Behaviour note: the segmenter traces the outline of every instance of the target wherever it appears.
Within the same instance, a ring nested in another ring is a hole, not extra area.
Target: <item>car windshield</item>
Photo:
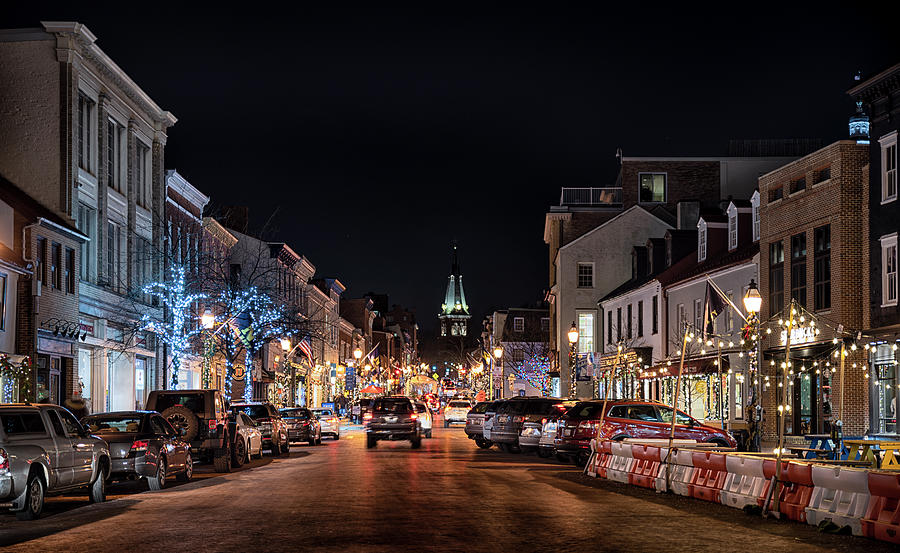
[[[47,433],[39,413],[35,412],[28,413],[10,413],[0,415],[0,423],[7,435],[26,433]]]
[[[270,413],[265,405],[244,405],[242,406],[232,406],[232,411],[237,412],[241,412],[247,415],[253,419],[268,418],[270,417]]]
[[[154,410],[160,413],[173,406],[180,405],[186,407],[191,411],[195,413],[201,413],[205,412],[205,399],[203,394],[198,393],[192,394],[159,394],[156,399],[156,403]]]
[[[280,411],[283,417],[293,419],[306,420],[310,418],[310,412],[306,409],[285,409]]]
[[[375,402],[374,411],[382,412],[401,413],[407,413],[411,412],[411,403],[407,400],[382,399]]]
[[[470,408],[470,404],[468,402],[462,401],[452,401],[449,405],[450,408],[464,408],[468,409]]]
[[[90,432],[140,432],[142,424],[142,417],[136,416],[89,416],[82,419],[82,424],[88,428]]]

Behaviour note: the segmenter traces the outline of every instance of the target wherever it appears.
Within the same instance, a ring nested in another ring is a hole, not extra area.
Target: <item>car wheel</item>
[[[234,444],[234,448],[232,452],[232,465],[236,468],[240,468],[244,463],[246,458],[247,452],[247,447],[243,438],[239,437]]]
[[[290,451],[290,443],[288,439],[286,438],[282,446],[282,453],[286,455],[288,455]]]
[[[368,436],[367,435],[366,443],[366,447],[368,448],[372,448],[376,447],[377,443],[377,441],[374,437]]]
[[[412,440],[411,441],[411,445],[412,449],[419,449],[421,446],[421,438],[417,438]]]
[[[153,477],[147,477],[148,485],[151,490],[156,491],[163,489],[165,487],[167,475],[166,458],[160,455],[158,462],[157,474]]]
[[[309,446],[313,446],[317,445],[316,443],[316,439],[314,435],[310,435],[310,439],[308,440],[308,444]]]
[[[99,472],[95,480],[91,485],[89,489],[89,499],[91,503],[103,503],[106,499],[106,488],[107,470],[105,466],[101,465]]]
[[[39,518],[42,512],[44,503],[45,489],[43,478],[35,472],[30,475],[27,484],[27,491],[25,505],[24,509],[16,512],[16,517],[20,520],[33,520]]]
[[[186,456],[185,464],[185,468],[183,472],[179,473],[175,478],[180,482],[188,482],[192,479],[193,469],[193,461],[192,457],[189,452]]]
[[[216,449],[214,455],[214,467],[217,472],[224,473],[231,472],[231,455],[230,448],[226,446],[226,447]]]

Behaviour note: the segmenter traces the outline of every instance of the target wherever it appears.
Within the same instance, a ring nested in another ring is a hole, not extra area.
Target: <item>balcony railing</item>
[[[621,206],[623,202],[622,187],[586,188],[569,188],[563,187],[561,193],[560,205],[601,206]]]

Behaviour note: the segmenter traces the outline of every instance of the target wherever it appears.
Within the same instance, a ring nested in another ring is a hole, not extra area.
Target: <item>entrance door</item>
[[[60,388],[61,380],[60,376],[61,372],[61,360],[59,357],[51,356],[50,360],[49,379],[49,402],[56,404],[61,404],[61,397]]]
[[[816,374],[800,374],[793,382],[793,424],[796,434],[819,433],[818,398],[818,378]]]

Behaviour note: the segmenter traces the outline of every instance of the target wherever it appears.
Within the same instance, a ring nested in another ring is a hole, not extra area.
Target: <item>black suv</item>
[[[271,450],[272,456],[289,453],[289,442],[288,429],[281,413],[269,402],[240,400],[231,405],[231,412],[242,412],[251,418],[259,427],[262,438],[262,448]]]
[[[388,397],[375,399],[370,412],[371,418],[366,418],[366,448],[374,448],[379,440],[410,440],[412,448],[420,448],[422,439],[421,426],[415,409],[410,399],[404,396]]]
[[[220,390],[208,389],[195,390],[154,390],[149,393],[145,410],[159,412],[175,429],[184,432],[182,440],[189,443],[192,453],[196,453],[203,462],[214,462],[216,472],[231,472],[231,441],[228,436],[227,402]]]

